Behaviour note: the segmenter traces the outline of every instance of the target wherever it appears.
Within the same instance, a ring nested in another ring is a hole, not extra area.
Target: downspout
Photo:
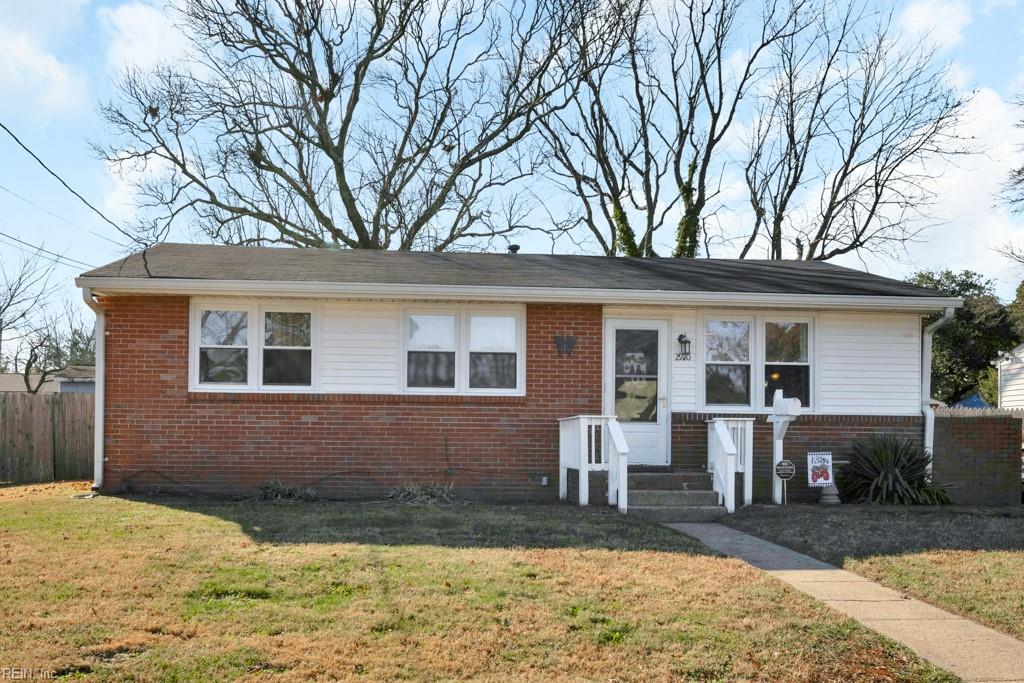
[[[101,490],[103,485],[104,465],[105,366],[105,313],[103,309],[95,300],[91,288],[85,287],[81,289],[83,298],[87,306],[94,311],[96,318],[94,332],[96,348],[95,352],[94,437],[94,482],[92,486],[93,490]]]
[[[921,408],[925,421],[924,448],[930,455],[933,451],[934,439],[934,427],[935,415],[931,393],[932,345],[934,332],[952,320],[955,314],[955,308],[946,306],[943,316],[924,327],[922,342],[921,377],[921,397],[922,403]]]

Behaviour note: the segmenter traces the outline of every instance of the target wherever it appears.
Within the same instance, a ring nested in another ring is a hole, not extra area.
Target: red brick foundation
[[[107,297],[100,302],[107,312],[106,365],[106,443],[105,490],[188,489],[211,493],[244,494],[271,480],[314,488],[322,498],[376,498],[395,486],[408,483],[452,483],[463,497],[500,500],[551,500],[558,497],[558,417],[601,412],[602,308],[598,305],[531,304],[527,308],[527,395],[523,397],[452,397],[353,395],[300,395],[192,393],[188,392],[188,299],[184,297]],[[554,335],[576,335],[577,341],[571,356],[557,355]],[[549,486],[541,487],[541,476],[548,476]]]
[[[810,415],[799,417],[790,424],[784,442],[784,456],[797,465],[797,475],[788,484],[788,498],[794,502],[818,502],[821,490],[807,487],[806,454],[811,451],[832,451],[834,459],[839,460],[854,440],[876,433],[894,433],[923,442],[924,420],[922,416],[833,416]],[[704,413],[674,413],[672,427],[672,461],[674,466],[693,469],[705,469],[707,462],[707,419],[723,416]],[[765,415],[758,415],[754,426],[753,493],[755,502],[771,502],[772,473],[772,425],[767,422]]]

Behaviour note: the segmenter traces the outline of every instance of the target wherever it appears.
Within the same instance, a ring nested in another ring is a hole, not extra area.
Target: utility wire
[[[57,180],[70,192],[89,208],[120,233],[134,242],[139,245],[146,246],[144,242],[120,227],[92,204],[83,196],[75,190],[58,174],[54,171],[37,155],[27,146],[4,124],[0,121],[0,129],[2,129],[27,153],[44,169]]]
[[[82,266],[64,261],[64,260],[52,257],[29,248],[24,247],[17,243],[9,242],[0,237],[0,246],[6,246],[17,250],[31,256],[36,257],[59,266],[63,266],[75,270],[80,270]]]
[[[0,231],[1,236],[37,251],[67,262],[73,264],[91,269],[96,267],[88,263],[75,259],[47,250],[42,247],[24,241],[19,238],[4,232]]]
[[[75,223],[59,215],[0,184],[0,189],[27,204],[57,219],[66,224],[84,231],[106,241],[121,247],[128,247],[125,243],[120,242],[100,233]]]

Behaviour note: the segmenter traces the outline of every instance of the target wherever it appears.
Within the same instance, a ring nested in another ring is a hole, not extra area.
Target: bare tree
[[[72,365],[91,365],[95,363],[95,340],[93,328],[85,324],[77,310],[66,304],[62,311],[41,311],[32,316],[30,328],[20,337],[12,359],[14,371],[21,375],[27,392],[35,394],[49,381]]]
[[[20,260],[12,266],[6,266],[0,261],[0,358],[4,353],[4,344],[16,341],[30,316],[36,315],[51,292],[50,280],[55,264],[44,260],[40,254],[36,253]]]
[[[1018,266],[1024,266],[1024,250],[1010,241],[1001,247],[995,249],[996,252],[1009,260]]]
[[[607,255],[654,256],[654,236],[676,214],[673,256],[695,256],[700,247],[706,210],[716,194],[715,178],[726,137],[737,119],[742,101],[763,77],[767,52],[774,44],[803,30],[805,1],[799,0],[758,3],[760,10],[750,10],[743,0],[684,0],[664,6],[645,0],[631,0],[620,10],[625,19],[624,38],[613,59],[586,74],[585,86],[578,90],[572,106],[544,123],[544,136],[550,150],[549,175],[580,200],[583,210],[558,227],[565,233],[583,224]]]
[[[1004,185],[1002,198],[1010,207],[1014,211],[1019,213],[1024,211],[1024,167],[1019,167],[1012,170]],[[1016,256],[1010,256],[1015,260],[1024,264],[1024,254],[1018,251]],[[1024,107],[1024,96],[1017,99],[1016,104],[1020,107]],[[1016,124],[1018,128],[1024,128],[1024,119]]]
[[[858,3],[843,5],[836,3],[828,5],[805,31],[784,37],[773,46],[772,78],[760,98],[744,174],[754,221],[739,256],[746,257],[759,241],[772,260],[790,256],[810,260],[825,260],[851,252],[897,253],[927,225],[928,211],[934,200],[933,182],[939,173],[933,162],[965,151],[955,133],[964,102],[951,86],[926,39],[915,40],[893,29],[891,15],[868,12]]]
[[[824,259],[853,251],[893,249],[915,235],[931,201],[928,181],[937,173],[927,162],[961,151],[953,132],[963,103],[945,79],[945,69],[925,43],[896,36],[889,16],[868,10],[862,0],[746,2],[742,0],[687,0],[664,7],[649,0],[634,0],[617,58],[590,73],[570,108],[556,113],[544,126],[544,137],[551,150],[548,175],[579,198],[579,207],[557,225],[565,233],[581,225],[605,253],[652,256],[658,241],[678,257],[709,251],[713,242],[740,242],[741,258],[765,252],[772,258]],[[737,234],[717,225],[722,177],[743,177],[753,217]],[[673,226],[675,233],[655,238]]]
[[[190,44],[190,59],[145,73],[129,71],[120,82],[120,98],[102,110],[118,141],[97,149],[101,156],[133,178],[144,206],[138,229],[153,241],[164,238],[171,224],[186,214],[212,239],[229,243],[443,250],[455,245],[510,234],[528,209],[516,195],[501,191],[532,172],[538,162],[520,143],[544,120],[566,105],[587,70],[602,63],[601,54],[616,44],[618,18],[601,0],[301,0],[191,0],[181,12],[180,25]],[[564,58],[582,52],[589,56],[585,64]]]

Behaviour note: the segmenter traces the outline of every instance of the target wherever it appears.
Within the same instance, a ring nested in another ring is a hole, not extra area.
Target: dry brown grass
[[[562,506],[461,506],[450,508],[383,505],[223,503],[175,498],[73,500],[74,486],[51,486],[0,493],[0,606],[7,618],[0,622],[0,665],[42,668],[99,680],[328,680],[341,679],[620,680],[911,681],[951,679],[903,650],[740,562],[713,556],[693,541],[661,527],[599,511]]]
[[[790,506],[786,508],[755,507],[728,518],[728,524],[843,567],[918,598],[1024,639],[1024,510],[1017,508],[965,508],[961,507],[919,508],[844,505],[834,509],[817,506]]]

